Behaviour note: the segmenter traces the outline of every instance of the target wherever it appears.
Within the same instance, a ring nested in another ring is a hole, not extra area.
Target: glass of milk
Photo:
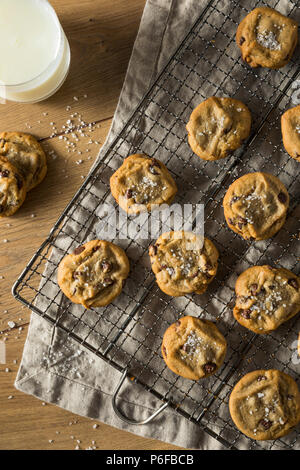
[[[0,98],[17,102],[32,103],[43,100],[51,96],[61,87],[67,76],[70,64],[70,49],[68,41],[53,8],[47,0],[0,0]]]

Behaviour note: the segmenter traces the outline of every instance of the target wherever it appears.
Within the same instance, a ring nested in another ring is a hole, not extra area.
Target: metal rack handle
[[[168,405],[168,403],[165,403],[157,410],[154,413],[144,420],[138,421],[129,418],[123,414],[118,407],[116,402],[118,393],[124,382],[128,374],[128,370],[126,369],[125,369],[116,388],[112,397],[112,405],[113,409],[116,414],[120,419],[128,424],[135,425],[142,425],[146,424],[150,422],[164,410]]]

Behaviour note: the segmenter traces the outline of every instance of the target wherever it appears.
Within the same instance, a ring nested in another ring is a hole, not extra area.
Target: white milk
[[[46,0],[0,0],[0,98],[22,102],[35,102],[47,98],[57,91],[64,81],[68,72],[70,61],[70,47],[54,10]]]

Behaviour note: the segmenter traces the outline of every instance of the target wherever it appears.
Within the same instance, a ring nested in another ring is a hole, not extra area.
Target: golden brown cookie
[[[231,98],[221,98],[213,96],[204,101],[197,106],[192,113],[186,127],[188,132],[188,141],[190,146],[194,153],[204,160],[218,160],[226,157],[230,152],[235,150],[241,146],[244,140],[248,138],[251,126],[251,115],[249,110],[241,101]]]
[[[236,35],[236,41],[241,51],[243,60],[247,62],[252,67],[256,67],[260,66],[275,69],[281,68],[287,64],[292,56],[298,40],[298,26],[296,22],[273,9],[266,7],[258,7],[249,13],[241,22],[238,27]]]
[[[110,185],[112,194],[118,204],[123,209],[130,214],[136,214],[146,211],[151,211],[154,205],[170,204],[172,201],[177,191],[177,187],[173,179],[164,164],[156,159],[148,157],[142,154],[131,155],[125,159],[121,167],[114,173],[110,179]]]
[[[123,284],[129,273],[129,261],[123,249],[110,242],[102,240],[92,240],[75,249],[73,253],[64,257],[60,263],[58,269],[58,283],[61,289],[64,293],[72,302],[83,305],[87,308],[104,306],[110,303],[121,293]]]
[[[293,427],[297,425],[300,420],[300,393],[296,382],[288,375],[278,370],[256,370],[245,375],[234,387],[229,400],[229,408],[232,419],[239,430],[247,436],[256,440],[272,440],[283,436],[289,433]]]
[[[283,323],[297,314],[300,310],[300,278],[288,270],[283,268],[274,268],[267,265],[262,266],[254,266],[246,270],[238,277],[235,288],[237,297],[235,306],[233,312],[236,319],[240,324],[256,333],[264,334],[276,329]]]
[[[283,142],[285,148],[287,152],[291,157],[300,162],[300,105],[299,105],[288,110],[282,115],[281,120],[281,127]]]
[[[206,238],[203,238],[191,232],[175,231],[162,234],[158,239],[155,244],[150,246],[149,253],[153,272],[156,276],[156,280],[158,285],[162,291],[171,296],[182,296],[186,294],[193,293],[201,294],[205,292],[209,284],[216,275],[218,263],[218,251],[212,242]]]
[[[220,367],[223,363],[226,353],[227,344],[225,339],[214,323],[207,320],[201,320],[191,316],[186,316],[181,318],[167,329],[163,337],[162,346],[162,354],[167,366],[176,374],[191,380],[198,380],[214,374]]]
[[[14,214],[20,207],[23,203],[26,197],[26,192],[25,183],[23,178],[16,167],[9,162],[6,158],[0,156],[0,217],[10,216]]]
[[[26,189],[28,191],[38,185],[44,178],[47,172],[47,167],[46,156],[41,146],[33,136],[28,134],[17,132],[2,132],[0,135],[0,155],[5,156],[18,170],[22,175],[25,181]]]
[[[247,240],[262,240],[272,237],[284,224],[289,203],[289,195],[283,183],[276,177],[270,174],[257,172],[244,175],[233,182],[227,191],[223,201],[224,213],[228,226],[237,233]]]

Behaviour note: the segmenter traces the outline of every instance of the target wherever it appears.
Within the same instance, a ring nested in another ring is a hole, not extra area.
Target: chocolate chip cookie
[[[229,408],[232,419],[239,430],[247,436],[256,440],[273,440],[288,434],[294,426],[298,424],[300,420],[300,393],[296,382],[288,375],[278,370],[256,370],[245,375],[234,387],[229,400]]]
[[[26,197],[26,189],[24,180],[22,176],[16,167],[9,162],[5,157],[0,157],[0,217],[10,216],[14,214],[20,207],[23,203]]]
[[[28,191],[38,185],[44,178],[47,172],[47,168],[46,155],[38,141],[31,135],[17,132],[2,132],[0,135],[0,155],[5,156],[18,170],[24,178],[26,189]]]
[[[104,306],[112,302],[122,291],[123,284],[129,273],[129,261],[123,249],[110,242],[102,240],[92,240],[75,249],[73,253],[64,257],[60,263],[58,269],[58,283],[61,289],[68,298],[73,302],[77,304],[81,304],[87,308]]]
[[[227,344],[225,339],[214,323],[207,320],[203,320],[190,316],[186,316],[181,318],[167,329],[163,337],[162,346],[162,354],[167,366],[176,374],[191,380],[198,380],[209,376],[215,373],[223,363],[226,353]]]
[[[260,66],[275,69],[281,68],[287,64],[292,56],[298,41],[298,26],[296,22],[273,9],[266,7],[259,7],[250,12],[242,21],[238,27],[236,35],[236,41],[241,51],[243,60],[248,63],[251,67],[256,67]]]
[[[225,195],[223,202],[224,212],[227,224],[234,231],[247,240],[262,240],[272,237],[284,224],[289,203],[289,195],[284,185],[277,177],[266,173],[257,172],[244,175],[232,183]]]
[[[177,187],[175,182],[164,164],[156,159],[148,157],[142,154],[131,155],[125,159],[121,167],[114,173],[110,179],[110,185],[112,194],[118,204],[123,209],[130,214],[136,214],[146,211],[151,211],[156,205],[169,204],[171,203],[177,191]]]
[[[291,157],[300,162],[300,105],[299,105],[288,110],[282,115],[281,120],[281,127],[283,142],[285,148],[287,152]]]
[[[288,270],[283,268],[274,268],[265,264],[264,266],[254,266],[246,270],[238,277],[235,288],[237,297],[235,306],[233,312],[236,319],[240,324],[256,333],[264,334],[276,329],[284,322],[296,315],[300,310],[300,278]]]
[[[188,132],[188,141],[193,152],[203,159],[212,161],[224,158],[241,146],[244,140],[248,138],[251,126],[251,115],[249,110],[241,101],[231,98],[221,98],[213,96],[198,105],[191,114],[189,121],[186,127]]]
[[[209,284],[216,275],[218,263],[218,252],[215,246],[209,239],[198,236],[191,232],[177,231],[173,231],[162,234],[154,244],[150,246],[149,251],[152,269],[156,277],[157,284],[164,293],[171,296],[182,296],[186,294],[194,293],[201,294],[205,292]]]

